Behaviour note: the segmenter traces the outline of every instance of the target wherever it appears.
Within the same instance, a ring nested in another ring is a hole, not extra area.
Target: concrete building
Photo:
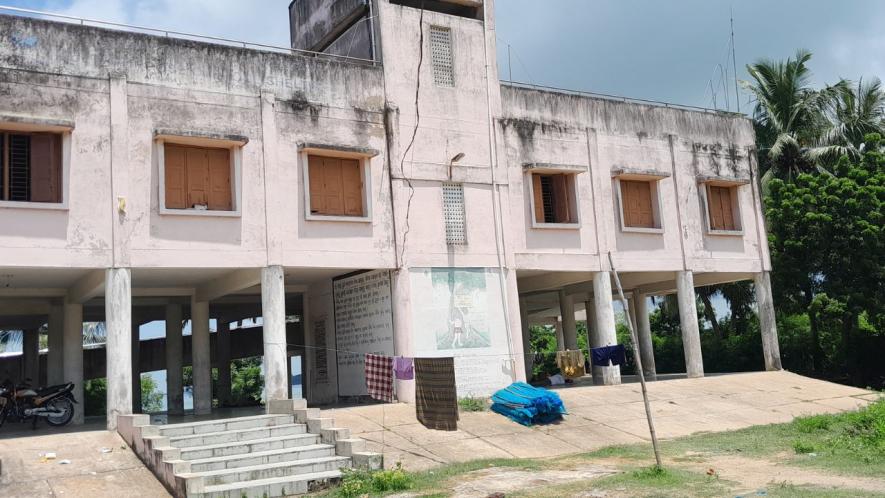
[[[108,379],[108,426],[115,427],[115,415],[139,411],[138,376],[146,368],[167,369],[170,412],[181,412],[182,365],[193,365],[195,413],[206,413],[229,396],[231,357],[263,354],[267,399],[289,398],[289,356],[303,356],[307,402],[320,405],[365,392],[361,355],[372,352],[410,356],[456,356],[459,394],[484,394],[527,376],[529,324],[559,323],[562,349],[577,347],[575,316],[587,316],[594,348],[616,342],[609,254],[631,299],[647,373],[654,375],[647,300],[651,296],[678,293],[688,376],[703,373],[694,286],[753,279],[757,286],[766,369],[780,369],[752,124],[743,116],[499,82],[492,0],[294,0],[290,6],[292,50],[239,46],[222,41],[201,41],[18,16],[0,16],[0,128],[3,150],[0,229],[0,328],[26,329],[24,370],[49,382],[75,381],[81,401],[84,370]],[[107,323],[106,370],[83,364],[82,322]],[[139,324],[164,320],[167,334],[160,349],[137,341]],[[33,335],[46,323],[50,348],[41,374]],[[593,373],[599,383],[619,383],[618,367],[597,367]],[[413,400],[413,382],[397,382],[399,400]],[[260,328],[237,328],[238,322],[255,318]],[[212,367],[219,371],[218,393],[212,393]]]

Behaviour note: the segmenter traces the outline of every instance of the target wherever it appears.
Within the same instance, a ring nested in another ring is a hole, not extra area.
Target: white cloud
[[[258,2],[235,0],[78,0],[70,1],[50,0],[44,10],[73,16],[149,27],[285,47],[289,45],[288,0],[262,0]]]

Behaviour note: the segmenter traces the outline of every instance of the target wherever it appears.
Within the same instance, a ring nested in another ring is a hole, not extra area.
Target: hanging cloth
[[[604,366],[626,365],[626,359],[625,350],[624,346],[619,344],[620,345],[606,346],[591,349],[591,359],[594,366]]]
[[[428,429],[453,431],[457,429],[458,412],[457,395],[455,380],[454,359],[450,357],[446,358],[414,358],[416,378],[416,418]]]
[[[366,384],[368,395],[374,399],[386,402],[393,402],[393,358],[387,356],[371,354],[366,354],[365,361]]]
[[[398,356],[394,358],[394,365],[393,369],[395,378],[399,380],[410,380],[414,379],[414,364],[412,358]]]
[[[566,350],[564,351],[557,351],[556,360],[557,365],[565,377],[570,378],[575,378],[585,376],[585,371],[584,367],[585,359],[582,350]]]

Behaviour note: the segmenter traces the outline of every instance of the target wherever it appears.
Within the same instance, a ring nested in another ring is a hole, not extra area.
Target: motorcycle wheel
[[[63,426],[69,423],[72,419],[74,415],[74,407],[72,402],[66,398],[59,398],[49,402],[46,408],[61,412],[61,414],[46,417],[47,423],[52,426]]]

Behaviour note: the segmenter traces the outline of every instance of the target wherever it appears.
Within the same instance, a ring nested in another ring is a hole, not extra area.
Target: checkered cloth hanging
[[[371,354],[366,354],[365,361],[365,368],[367,392],[374,399],[386,402],[393,402],[393,358],[387,356]]]

